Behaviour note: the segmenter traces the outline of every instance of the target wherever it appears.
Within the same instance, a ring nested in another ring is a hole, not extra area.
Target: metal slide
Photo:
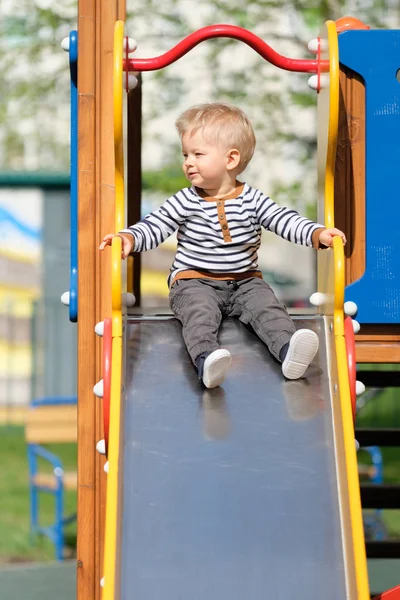
[[[225,321],[221,333],[221,344],[232,351],[233,366],[222,388],[209,392],[200,385],[183,344],[179,324],[172,317],[122,317],[126,273],[121,264],[121,237],[112,239],[111,273],[112,309],[104,322],[103,357],[103,401],[107,488],[102,600],[370,600],[351,405],[355,382],[349,370],[349,349],[344,323],[345,256],[342,240],[334,236],[332,248],[318,253],[319,316],[296,320],[299,327],[313,327],[320,336],[320,353],[303,381],[285,382],[278,365],[261,342],[237,320]],[[329,77],[329,85],[323,85],[318,96],[318,221],[329,227],[335,227],[335,167],[339,112],[339,66],[338,39],[335,22],[327,21],[322,29],[317,72]],[[115,232],[125,226],[122,95],[124,22],[115,22],[114,65]]]
[[[220,341],[234,356],[231,370],[221,389],[206,390],[200,383],[183,344],[180,324],[170,316],[128,317],[125,330],[125,375],[122,414],[120,480],[123,484],[116,583],[121,600],[333,600],[354,598],[351,561],[344,558],[351,550],[350,519],[340,491],[335,419],[327,373],[329,365],[327,335],[323,316],[295,319],[296,327],[310,327],[319,333],[321,350],[302,381],[284,381],[279,365],[256,335],[236,320],[228,319],[223,322]]]

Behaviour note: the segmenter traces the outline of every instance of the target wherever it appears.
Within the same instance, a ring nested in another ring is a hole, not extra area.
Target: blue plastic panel
[[[339,36],[339,56],[341,64],[351,69],[363,77],[366,91],[366,270],[361,278],[347,287],[345,299],[354,301],[358,307],[357,320],[361,323],[371,323],[384,324],[400,322],[400,198],[399,190],[400,174],[400,85],[398,73],[400,66],[400,30],[355,30],[343,32]]]

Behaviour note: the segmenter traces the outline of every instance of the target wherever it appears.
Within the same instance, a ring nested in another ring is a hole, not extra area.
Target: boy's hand
[[[338,229],[334,228],[330,228],[332,229],[326,229],[322,231],[319,237],[319,242],[323,245],[328,247],[332,247],[333,241],[333,237],[338,236],[342,237],[343,245],[347,244],[346,243],[346,238],[344,233]]]
[[[129,234],[121,234],[108,234],[104,237],[102,242],[99,247],[99,250],[103,251],[106,247],[112,244],[112,239],[115,237],[120,237],[122,242],[122,252],[121,256],[124,260],[128,257],[133,248],[134,242],[133,236]]]

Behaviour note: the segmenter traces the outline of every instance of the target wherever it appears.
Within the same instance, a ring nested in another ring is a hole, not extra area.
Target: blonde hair
[[[240,161],[238,167],[238,174],[246,168],[252,157],[255,149],[256,141],[254,132],[251,124],[247,116],[240,108],[223,103],[204,103],[192,107],[183,112],[176,122],[176,126],[181,139],[187,132],[192,135],[201,130],[206,142],[223,144],[227,149],[236,148],[240,153]]]

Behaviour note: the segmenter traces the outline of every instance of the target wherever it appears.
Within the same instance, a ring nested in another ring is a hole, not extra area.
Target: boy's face
[[[213,144],[205,140],[200,130],[193,134],[189,131],[182,136],[182,151],[184,159],[183,166],[183,170],[186,177],[194,186],[207,190],[214,190],[219,189],[222,183],[229,178],[232,170],[232,165],[231,150],[227,150],[216,144]]]

